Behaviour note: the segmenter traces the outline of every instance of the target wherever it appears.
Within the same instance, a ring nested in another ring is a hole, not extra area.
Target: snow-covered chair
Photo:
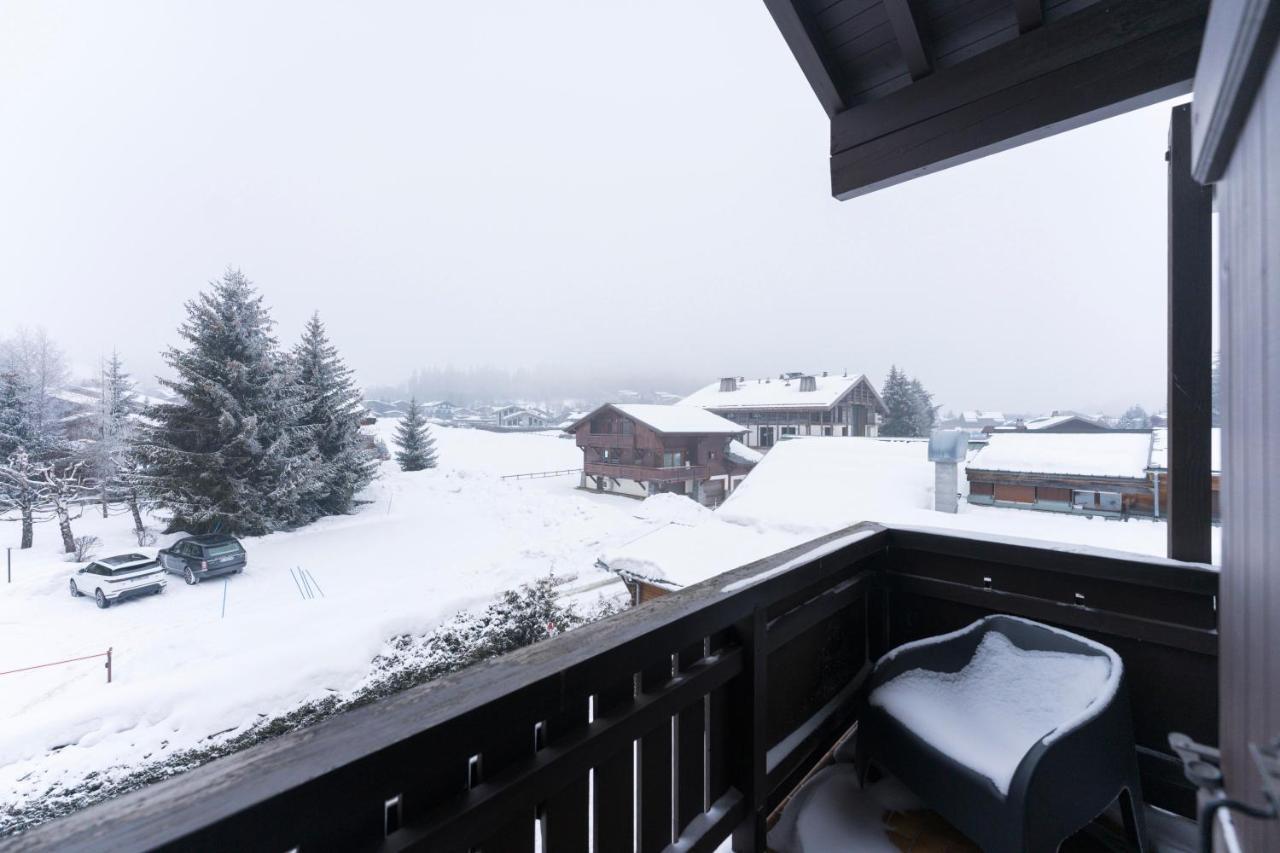
[[[989,853],[1046,853],[1090,822],[1119,797],[1126,830],[1139,851],[1146,850],[1143,806],[1122,660],[1112,649],[1082,637],[1017,617],[994,614],[953,633],[906,644],[883,656],[873,671],[868,700],[857,731],[855,762],[863,782],[871,764],[898,777],[920,798]]]

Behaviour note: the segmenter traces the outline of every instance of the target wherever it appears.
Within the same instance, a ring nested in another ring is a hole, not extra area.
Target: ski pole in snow
[[[309,570],[304,570],[311,584],[315,586],[316,590],[320,592],[321,597],[326,597],[322,589],[312,574]]]
[[[295,581],[301,597],[305,599],[305,594],[302,589],[301,583],[298,579],[293,569],[290,569],[291,575]]]
[[[221,618],[225,618],[225,614],[227,595],[227,589],[229,582],[229,578],[224,578],[224,593],[222,599],[222,607]]]
[[[310,599],[314,598],[314,593],[307,578],[305,571],[300,567],[298,567],[298,575],[301,579],[304,588],[306,592],[306,596]]]

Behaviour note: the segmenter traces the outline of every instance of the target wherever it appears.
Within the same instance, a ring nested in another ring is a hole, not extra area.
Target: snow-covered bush
[[[74,538],[74,543],[75,547],[73,552],[70,556],[72,562],[86,562],[91,559],[97,551],[100,544],[100,540],[97,536],[89,535],[82,535]]]

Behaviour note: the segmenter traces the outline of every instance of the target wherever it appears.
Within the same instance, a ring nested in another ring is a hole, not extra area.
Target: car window
[[[210,557],[218,557],[227,555],[240,553],[242,549],[238,543],[231,542],[208,546],[206,548],[206,555]]]
[[[158,564],[154,561],[150,561],[140,564],[133,564],[115,568],[111,573],[113,575],[123,575],[156,567]]]
[[[199,553],[198,547],[193,543],[188,542],[182,544],[180,547],[180,553],[185,556],[198,557]]]
[[[99,563],[93,563],[87,567],[86,571],[91,574],[98,575],[106,574],[104,569]]]

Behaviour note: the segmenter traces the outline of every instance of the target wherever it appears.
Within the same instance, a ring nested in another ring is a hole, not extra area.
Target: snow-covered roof
[[[1024,422],[1025,428],[1029,431],[1044,430],[1053,427],[1068,423],[1074,420],[1078,420],[1087,423],[1093,423],[1090,419],[1080,416],[1072,414],[1062,414],[1029,419]]]
[[[1164,555],[1167,545],[1163,524],[1121,524],[1064,513],[1029,512],[1022,509],[989,507],[962,503],[958,514],[933,511],[934,465],[928,461],[927,442],[892,442],[867,439],[803,437],[776,445],[708,519],[694,526],[670,525],[632,542],[605,550],[600,559],[611,569],[671,587],[686,586],[865,520],[905,527],[994,536],[1001,541],[1076,543],[1057,547],[1075,552],[1085,548]],[[1050,434],[1024,433],[999,436],[1040,442],[1125,439],[1150,436],[1131,433]],[[962,470],[958,486],[963,493],[968,487]],[[1215,528],[1215,550],[1221,533]]]
[[[737,381],[737,391],[721,391],[719,380],[694,392],[680,402],[681,406],[695,406],[717,411],[747,409],[812,408],[831,408],[859,382],[865,382],[879,400],[879,395],[864,375],[852,376],[814,376],[815,391],[802,391],[800,378],[784,379],[774,378],[748,379]]]
[[[962,413],[962,420],[970,422],[987,421],[998,423],[1003,423],[1006,419],[1004,413],[997,411],[969,410]]]
[[[1152,443],[1149,464],[1150,469],[1167,470],[1167,435],[1168,431],[1166,427],[1152,429]],[[1215,474],[1221,474],[1221,428],[1215,426],[1211,431],[1211,472]]]
[[[743,464],[757,464],[764,458],[764,454],[751,448],[737,440],[732,440],[729,445],[726,455],[733,461]]]
[[[616,404],[613,408],[661,433],[688,433],[699,434],[704,433],[737,435],[746,431],[742,426],[705,410],[693,407],[653,404]]]
[[[968,469],[1011,473],[1046,474],[1118,478],[1145,479],[1151,451],[1152,435],[1146,432],[1107,432],[1080,433],[993,433],[987,445],[968,463]]]

